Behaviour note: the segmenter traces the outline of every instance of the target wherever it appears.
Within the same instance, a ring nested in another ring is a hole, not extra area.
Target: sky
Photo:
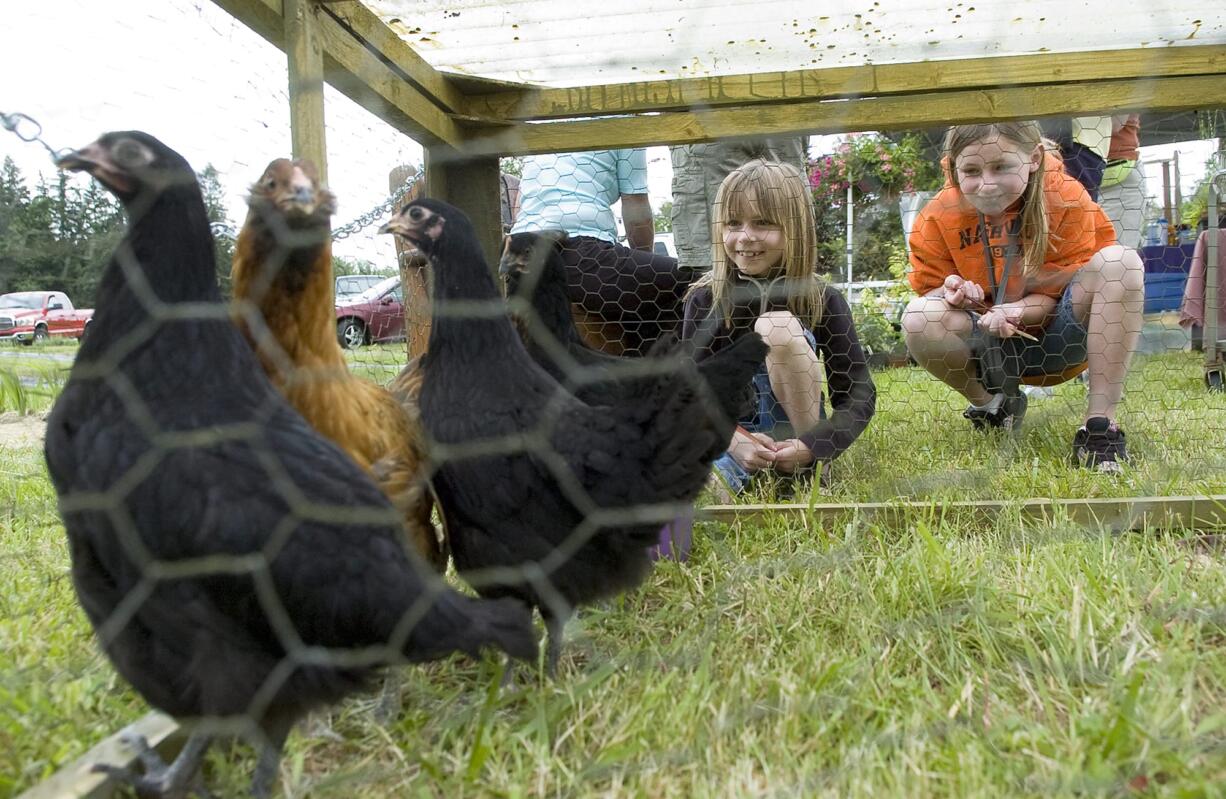
[[[244,193],[270,160],[290,154],[286,56],[208,0],[122,0],[115,2],[56,0],[44,3],[21,3],[7,10],[0,31],[0,75],[6,76],[0,95],[0,113],[25,113],[42,124],[44,138],[55,148],[84,146],[106,130],[141,128],[153,134],[184,155],[197,170],[210,163],[219,170],[231,220],[238,226],[245,213]],[[325,95],[330,187],[338,197],[337,227],[366,212],[387,198],[389,170],[401,163],[422,163],[422,147],[329,87]],[[11,155],[30,180],[55,173],[45,150],[0,128],[0,158]],[[375,226],[336,245],[337,254],[365,259],[389,270],[395,265],[391,238],[374,235]],[[1144,158],[1169,157],[1171,149],[1180,149],[1185,197],[1192,190],[1213,145],[1198,141],[1174,147],[1144,148]],[[670,198],[671,169],[667,147],[648,148],[649,195],[654,209]],[[1156,195],[1161,187],[1161,165],[1148,164],[1150,194]],[[814,152],[832,150],[834,137],[814,137]]]

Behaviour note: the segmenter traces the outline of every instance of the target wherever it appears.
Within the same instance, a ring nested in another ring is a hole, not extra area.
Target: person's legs
[[[1100,250],[1079,270],[1070,287],[1070,299],[1074,316],[1087,330],[1087,354],[1089,378],[1089,392],[1086,420],[1096,417],[1114,419],[1130,360],[1137,344],[1143,323],[1144,291],[1144,269],[1140,256],[1133,250],[1115,245]]]
[[[1140,247],[1143,236],[1143,216],[1146,199],[1143,169],[1137,164],[1127,171],[1121,180],[1109,183],[1105,179],[1100,191],[1099,203],[1115,228],[1117,240],[1123,246],[1135,249]]]
[[[974,405],[985,406],[994,399],[978,379],[967,340],[973,329],[972,317],[966,311],[953,308],[941,298],[918,297],[909,303],[904,311],[901,322],[908,351],[920,366],[961,394]]]
[[[820,362],[804,326],[793,314],[787,311],[774,311],[761,315],[755,324],[755,330],[769,346],[766,362],[771,391],[796,433],[802,433],[815,427],[821,419],[822,399],[822,372]]]

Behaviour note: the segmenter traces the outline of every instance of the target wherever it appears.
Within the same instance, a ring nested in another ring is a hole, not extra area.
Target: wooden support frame
[[[499,175],[499,162],[496,156],[472,157],[443,146],[426,148],[425,168],[426,192],[428,196],[442,200],[460,208],[467,213],[476,230],[488,263],[496,269],[502,248],[503,236],[501,220]]]
[[[529,88],[477,94],[468,98],[464,108],[470,117],[504,121],[523,121],[784,104],[883,97],[890,95],[1007,87],[1048,86],[1169,77],[1226,74],[1226,45],[1189,46],[979,58],[802,70],[561,88]]]
[[[764,104],[641,115],[540,123],[509,123],[498,129],[473,130],[466,142],[466,152],[477,154],[520,154],[693,143],[746,135],[773,136],[876,130],[902,130],[937,127],[955,122],[974,122],[1104,112],[1127,108],[1175,111],[1226,105],[1226,70],[1221,75],[1131,79],[1095,83],[1090,97],[1083,86],[1071,84],[993,88],[901,94],[852,100],[812,100],[782,104]]]
[[[466,93],[459,88],[472,80],[453,79],[433,68],[359,0],[318,4],[326,81],[427,148],[442,144],[467,156],[507,155],[702,142],[726,137],[920,128],[965,122],[1095,113],[1131,108],[1178,111],[1226,105],[1226,44],[1209,44],[946,60],[587,86],[563,89],[524,87]],[[284,0],[213,0],[280,48],[285,46],[279,25]]]
[[[311,5],[310,0],[284,0],[283,12],[285,45],[288,62],[288,68],[292,150],[294,159],[310,159],[318,169],[321,185],[327,185],[327,156],[323,90],[324,80],[323,57],[317,16],[319,7]]]
[[[437,143],[461,145],[464,137],[460,127],[440,108],[434,96],[426,94],[405,70],[406,66],[372,50],[369,42],[356,38],[351,23],[355,20],[373,24],[354,9],[362,6],[356,2],[319,5],[316,0],[302,0],[318,6],[316,14],[323,55],[324,79],[355,102],[425,146]],[[281,50],[286,51],[283,0],[213,0],[216,4]],[[422,62],[414,74],[428,85],[446,80]]]

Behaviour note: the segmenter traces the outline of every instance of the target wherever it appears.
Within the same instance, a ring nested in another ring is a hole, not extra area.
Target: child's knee
[[[805,343],[804,327],[796,316],[789,311],[771,311],[761,315],[755,322],[755,330],[771,348],[794,346],[797,341]]]
[[[1112,245],[1102,249],[1093,256],[1083,269],[1087,272],[1087,277],[1093,278],[1097,288],[1117,287],[1129,291],[1144,291],[1144,264],[1136,250],[1118,245]]]
[[[942,297],[918,297],[910,301],[904,310],[900,322],[903,332],[910,337],[921,337],[927,334],[938,333],[943,336],[947,331],[958,332],[970,329],[970,318],[965,312],[951,307]]]

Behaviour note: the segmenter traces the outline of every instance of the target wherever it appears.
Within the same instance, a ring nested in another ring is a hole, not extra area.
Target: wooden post
[[[428,263],[409,243],[400,237],[394,237],[403,295],[407,354],[410,361],[426,352],[431,325],[431,303],[428,285]],[[389,191],[393,192],[418,172],[413,165],[401,165],[392,170],[389,176]],[[422,180],[403,198],[400,205],[421,195]]]
[[[1162,239],[1160,243],[1164,246],[1170,244],[1170,232],[1173,228],[1172,196],[1170,167],[1172,162],[1168,159],[1163,159],[1162,164],[1163,199],[1164,217],[1167,222],[1167,228],[1162,231]]]
[[[501,221],[499,174],[499,162],[496,156],[467,157],[446,146],[426,147],[425,156],[426,193],[431,197],[442,200],[463,210],[472,221],[491,269],[496,269],[501,252],[503,240]]]
[[[322,185],[327,185],[327,166],[323,87],[323,53],[317,16],[318,9],[312,0],[283,0],[284,37],[288,63],[292,148],[294,158],[310,159],[318,168]]]

